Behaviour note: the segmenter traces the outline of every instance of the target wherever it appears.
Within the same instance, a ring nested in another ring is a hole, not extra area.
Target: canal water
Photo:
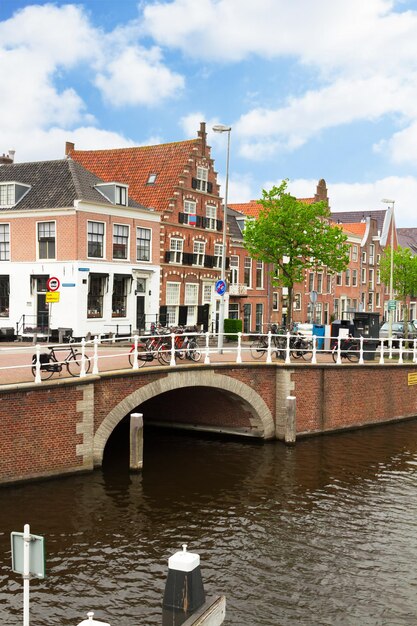
[[[0,489],[0,625],[14,626],[22,623],[22,579],[10,570],[10,531],[23,531],[23,524],[30,523],[33,534],[44,534],[47,554],[47,579],[31,581],[31,626],[76,626],[93,609],[96,618],[117,626],[148,626],[161,624],[161,604],[167,571],[167,559],[184,544],[201,555],[201,567],[206,593],[227,595],[227,624],[239,626],[279,626],[296,625],[409,626],[417,621],[417,420],[404,423],[300,441],[291,449],[277,442],[261,444],[248,441],[222,440],[161,431],[145,431],[145,465],[142,475],[130,475],[126,468],[128,462],[127,433],[122,426],[109,443],[103,469],[94,473]]]

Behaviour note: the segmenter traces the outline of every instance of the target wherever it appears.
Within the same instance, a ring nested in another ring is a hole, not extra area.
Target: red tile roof
[[[188,158],[200,154],[201,150],[200,138],[172,143],[149,146],[103,150],[89,150],[85,151],[75,150],[69,151],[68,156],[80,163],[88,170],[92,172],[105,181],[129,184],[129,196],[144,205],[160,211],[166,210],[185,167],[190,165]],[[150,174],[156,174],[155,184],[147,184]]]
[[[343,230],[354,234],[362,236],[365,234],[366,224],[367,223],[360,222],[356,223],[346,223],[340,224],[343,228]]]
[[[263,207],[257,200],[252,200],[245,203],[237,203],[231,204],[229,202],[227,206],[248,216],[257,218],[260,212]]]

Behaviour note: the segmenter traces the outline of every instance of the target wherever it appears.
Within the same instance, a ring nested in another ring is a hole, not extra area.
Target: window
[[[128,257],[129,226],[125,225],[119,225],[115,224],[113,227],[113,259],[127,259]]]
[[[256,261],[256,288],[261,289],[263,288],[263,262],[261,261]]]
[[[362,284],[366,284],[367,275],[366,268],[362,268],[361,273],[361,280]]]
[[[334,317],[335,319],[339,319],[339,299],[334,299]]]
[[[247,287],[251,288],[251,277],[252,263],[252,259],[249,257],[245,257],[244,262],[244,283]]]
[[[331,293],[331,289],[332,277],[330,274],[327,274],[326,277],[326,293]]]
[[[370,268],[369,271],[369,289],[372,290],[374,289],[374,270]]]
[[[9,224],[0,224],[0,261],[6,261],[10,260],[10,228]]]
[[[90,274],[89,279],[89,288],[87,300],[87,318],[99,318],[103,317],[103,303],[105,287],[107,276],[100,274]]]
[[[216,230],[217,222],[217,206],[207,205],[206,210],[206,228],[213,230]]]
[[[358,270],[354,269],[352,271],[352,286],[355,287],[356,287],[358,283],[357,280],[357,271]]]
[[[229,319],[235,319],[235,320],[239,319],[239,304],[237,303],[229,303],[229,307],[228,316]]]
[[[216,243],[218,244],[214,244],[214,256],[215,258],[214,263],[214,267],[217,268],[221,268],[222,260],[222,254],[223,246],[224,245]]]
[[[294,310],[300,311],[301,309],[301,294],[299,293],[295,293],[294,296],[293,306]]]
[[[201,167],[197,167],[197,185],[196,189],[200,191],[206,192],[207,190],[208,174],[208,169],[206,168]]]
[[[9,276],[5,275],[0,276],[0,317],[9,317],[9,297],[10,291]]]
[[[323,275],[322,273],[318,273],[317,276],[317,292],[321,294],[323,289]]]
[[[96,222],[88,221],[88,257],[95,258],[103,258],[104,254],[104,223]]]
[[[376,301],[375,302],[376,308],[380,308],[381,304],[381,297],[380,299],[381,294],[378,292],[376,292],[375,297]]]
[[[126,276],[120,275],[115,274],[113,282],[112,307],[112,318],[127,317],[127,298],[129,287],[131,283],[131,279],[130,276]]]
[[[203,266],[204,266],[205,250],[205,242],[199,241],[194,241],[193,252],[195,256],[195,260],[194,265]]]
[[[41,222],[37,224],[38,238],[38,259],[55,259],[55,222]]]
[[[255,328],[256,332],[261,333],[263,328],[263,307],[262,303],[258,303],[256,304],[255,315]]]
[[[369,251],[369,264],[374,264],[375,244],[370,244]]]
[[[377,265],[381,264],[380,263],[381,254],[377,254],[376,257]]]
[[[183,248],[183,239],[171,238],[170,243],[170,262],[175,263],[182,264]]]
[[[357,245],[353,245],[352,248],[352,261],[357,262],[358,258],[358,247]]]
[[[127,204],[127,188],[124,186],[116,185],[115,194],[115,204],[118,205],[126,206]]]
[[[15,205],[15,186],[12,182],[11,184],[0,184],[0,206],[4,207],[11,206]]]
[[[310,272],[308,276],[308,288],[309,292],[313,291],[314,289],[314,273]]]
[[[350,269],[346,269],[345,274],[345,286],[350,286]]]
[[[151,261],[151,229],[138,227],[137,230],[136,249],[137,261]]]
[[[187,305],[187,325],[194,325],[197,320],[198,291],[198,284],[192,283],[185,283],[185,295],[184,304]]]
[[[147,184],[152,185],[156,182],[157,174],[153,173],[150,173],[148,177]]]
[[[232,285],[238,284],[239,278],[239,257],[235,255],[231,255],[230,258],[230,281]]]
[[[380,269],[377,269],[376,274],[376,282],[379,286],[381,284],[381,280]]]
[[[366,259],[367,257],[365,249],[363,252],[362,250],[362,262],[365,263],[366,263]]]
[[[178,310],[180,299],[180,283],[167,282],[166,287],[166,293],[167,315],[167,322],[169,325],[173,325],[177,323],[178,315]]]
[[[374,301],[374,293],[372,292],[368,292],[368,306],[369,310],[372,310]]]
[[[279,309],[279,301],[278,292],[273,292],[272,297],[272,310],[274,311],[278,311]]]
[[[189,214],[195,215],[196,213],[196,203],[195,201],[185,200],[184,203],[184,213]]]
[[[208,283],[204,283],[203,286],[203,304],[211,303],[212,295],[213,288],[212,284]]]
[[[341,272],[336,274],[336,284],[337,286],[341,286],[342,284],[342,274]]]

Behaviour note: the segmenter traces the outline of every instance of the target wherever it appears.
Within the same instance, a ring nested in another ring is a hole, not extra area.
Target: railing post
[[[271,330],[269,330],[268,333],[268,337],[267,354],[266,363],[272,363],[271,344],[272,339]]]
[[[210,333],[208,330],[205,334],[205,338],[206,342],[205,347],[205,356],[204,363],[206,364],[210,364],[210,358],[209,356],[210,352],[209,341],[210,337]]]
[[[399,339],[399,357],[398,364],[403,364],[403,339]]]
[[[173,367],[176,365],[175,354],[175,333],[171,333],[171,353],[170,366]]]
[[[93,341],[94,345],[93,365],[93,369],[92,373],[94,374],[98,374],[99,373],[98,364],[98,347],[99,341],[98,336],[95,336]]]
[[[285,364],[289,364],[291,363],[290,356],[290,331],[287,331],[286,338],[286,353]]]
[[[139,369],[138,360],[138,342],[139,338],[138,335],[135,335],[134,338],[134,357],[133,362],[132,369],[136,370]]]
[[[36,354],[35,376],[35,383],[38,384],[42,382],[40,372],[40,345],[36,344],[35,348]]]
[[[414,339],[413,342],[413,362],[416,363],[417,361],[417,339]]]
[[[337,357],[336,364],[340,365],[341,363],[341,339],[340,334],[337,338],[338,345],[337,346]]]
[[[80,374],[80,378],[86,376],[85,359],[85,338],[82,338],[81,343],[81,363]]]
[[[312,349],[312,358],[311,363],[313,364],[317,364],[317,360],[316,356],[317,350],[317,338],[314,334],[312,337],[313,344]]]
[[[381,339],[380,350],[380,357],[379,362],[380,364],[384,364],[384,339]]]
[[[237,354],[236,363],[240,364],[242,363],[241,348],[241,339],[242,333],[240,332],[238,332],[238,339]]]
[[[359,360],[358,364],[362,365],[363,363],[364,365],[363,350],[363,345],[364,339],[362,335],[360,337],[360,345]]]

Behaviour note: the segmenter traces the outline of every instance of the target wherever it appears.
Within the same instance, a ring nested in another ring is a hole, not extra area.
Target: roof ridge
[[[72,150],[70,154],[73,153],[87,153],[114,152],[126,150],[144,150],[148,149],[155,148],[185,144],[198,143],[200,138],[195,138],[193,139],[183,140],[179,141],[148,145],[138,146],[127,146],[119,148],[109,148],[86,150],[82,150],[76,149]]]
[[[78,199],[83,200],[83,195],[80,183],[78,179],[77,167],[81,167],[84,171],[85,169],[82,165],[77,163],[73,159],[69,158],[66,161],[68,165],[69,170],[75,189]]]

